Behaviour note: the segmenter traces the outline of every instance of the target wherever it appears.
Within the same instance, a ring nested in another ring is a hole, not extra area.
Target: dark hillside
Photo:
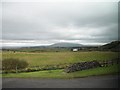
[[[106,51],[106,50],[113,51],[120,51],[120,41],[113,41],[113,42],[106,44],[100,47],[99,46],[99,50]]]

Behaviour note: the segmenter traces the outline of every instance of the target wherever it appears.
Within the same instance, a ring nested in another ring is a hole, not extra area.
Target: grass
[[[112,52],[105,52],[93,51],[91,52],[43,52],[39,53],[23,52],[15,52],[17,53],[9,52],[4,52],[2,53],[2,57],[3,59],[8,58],[13,58],[22,59],[26,60],[29,64],[29,67],[36,66],[54,65],[58,65],[67,64],[79,62],[85,61],[100,60],[107,60],[118,57],[118,53]]]
[[[99,60],[97,61],[106,60],[110,60],[118,57],[118,53],[116,52],[101,52],[97,51],[85,52],[41,52],[37,53],[33,52],[16,52],[14,53],[9,51],[7,52],[2,52],[2,59],[11,58],[23,59],[27,61],[29,63],[29,67],[38,66],[42,67],[43,66],[56,65],[60,65],[60,66],[72,63],[80,62],[84,61],[88,61]],[[103,75],[108,74],[117,73],[118,71],[117,65],[112,65],[114,66],[105,67],[101,67],[93,69],[86,70],[70,73],[66,73],[62,70],[64,69],[55,70],[51,70],[41,71],[34,72],[18,73],[12,73],[4,74],[1,76],[6,77],[11,77],[16,78],[14,77],[21,78],[76,78],[90,76],[99,75]]]
[[[6,77],[15,78],[65,78],[63,79],[77,78],[90,76],[103,75],[109,74],[118,73],[118,65],[112,65],[114,66],[102,67],[91,69],[80,71],[75,72],[71,73],[66,73],[62,70],[64,69],[58,70],[51,70],[41,71],[35,72],[21,73],[16,73],[18,74],[14,73],[4,74],[2,76],[4,79],[5,77],[8,78]]]

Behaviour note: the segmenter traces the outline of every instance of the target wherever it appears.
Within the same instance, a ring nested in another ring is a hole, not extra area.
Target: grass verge
[[[9,78],[7,77],[12,78],[65,78],[63,79],[77,78],[91,76],[104,75],[109,74],[113,74],[118,73],[118,65],[112,65],[114,66],[102,67],[101,67],[93,69],[86,70],[74,72],[72,73],[65,73],[63,69],[57,70],[50,70],[42,71],[34,72],[20,73],[16,73],[18,74],[14,73],[4,74],[1,76],[4,78]]]

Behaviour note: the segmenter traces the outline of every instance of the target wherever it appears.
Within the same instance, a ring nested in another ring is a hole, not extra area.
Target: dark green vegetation
[[[100,47],[99,46],[99,50],[104,51],[116,51],[116,52],[120,51],[120,41],[114,41],[112,42],[107,44]]]

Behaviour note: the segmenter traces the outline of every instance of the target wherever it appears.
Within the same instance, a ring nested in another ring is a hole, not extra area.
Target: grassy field
[[[99,60],[97,61],[103,60],[107,60],[118,57],[118,53],[112,52],[105,52],[94,51],[90,52],[44,52],[38,53],[22,52],[4,52],[2,53],[2,57],[3,59],[8,58],[13,58],[22,59],[26,60],[29,64],[29,67],[36,66],[54,65],[61,65],[73,63],[78,62],[86,61]]]
[[[77,78],[91,76],[101,75],[112,74],[117,74],[118,72],[118,65],[112,65],[114,66],[102,67],[91,69],[80,71],[75,72],[71,73],[66,73],[62,70],[64,69],[58,70],[51,70],[41,71],[35,72],[21,73],[13,73],[15,74],[11,73],[7,74],[3,74],[2,77],[7,77],[12,78],[16,77],[17,78],[63,78],[64,79]]]
[[[56,65],[60,65],[58,66],[67,65],[73,63],[87,61],[91,61],[96,60],[100,61],[105,60],[110,60],[118,57],[118,53],[116,52],[101,52],[97,51],[85,52],[39,52],[41,53],[33,52],[15,52],[15,53],[10,51],[9,51],[2,52],[2,59],[13,58],[21,59],[25,60],[29,63],[29,67],[40,66],[40,67],[45,66],[49,67],[47,66],[52,65],[52,66]],[[84,77],[88,76],[99,75],[110,74],[117,73],[118,71],[117,65],[112,65],[114,66],[105,67],[101,67],[93,69],[86,70],[74,72],[75,73],[66,73],[62,70],[64,69],[50,70],[48,70],[32,72],[12,73],[4,74],[1,76],[6,77],[11,77],[28,78],[73,78]]]

